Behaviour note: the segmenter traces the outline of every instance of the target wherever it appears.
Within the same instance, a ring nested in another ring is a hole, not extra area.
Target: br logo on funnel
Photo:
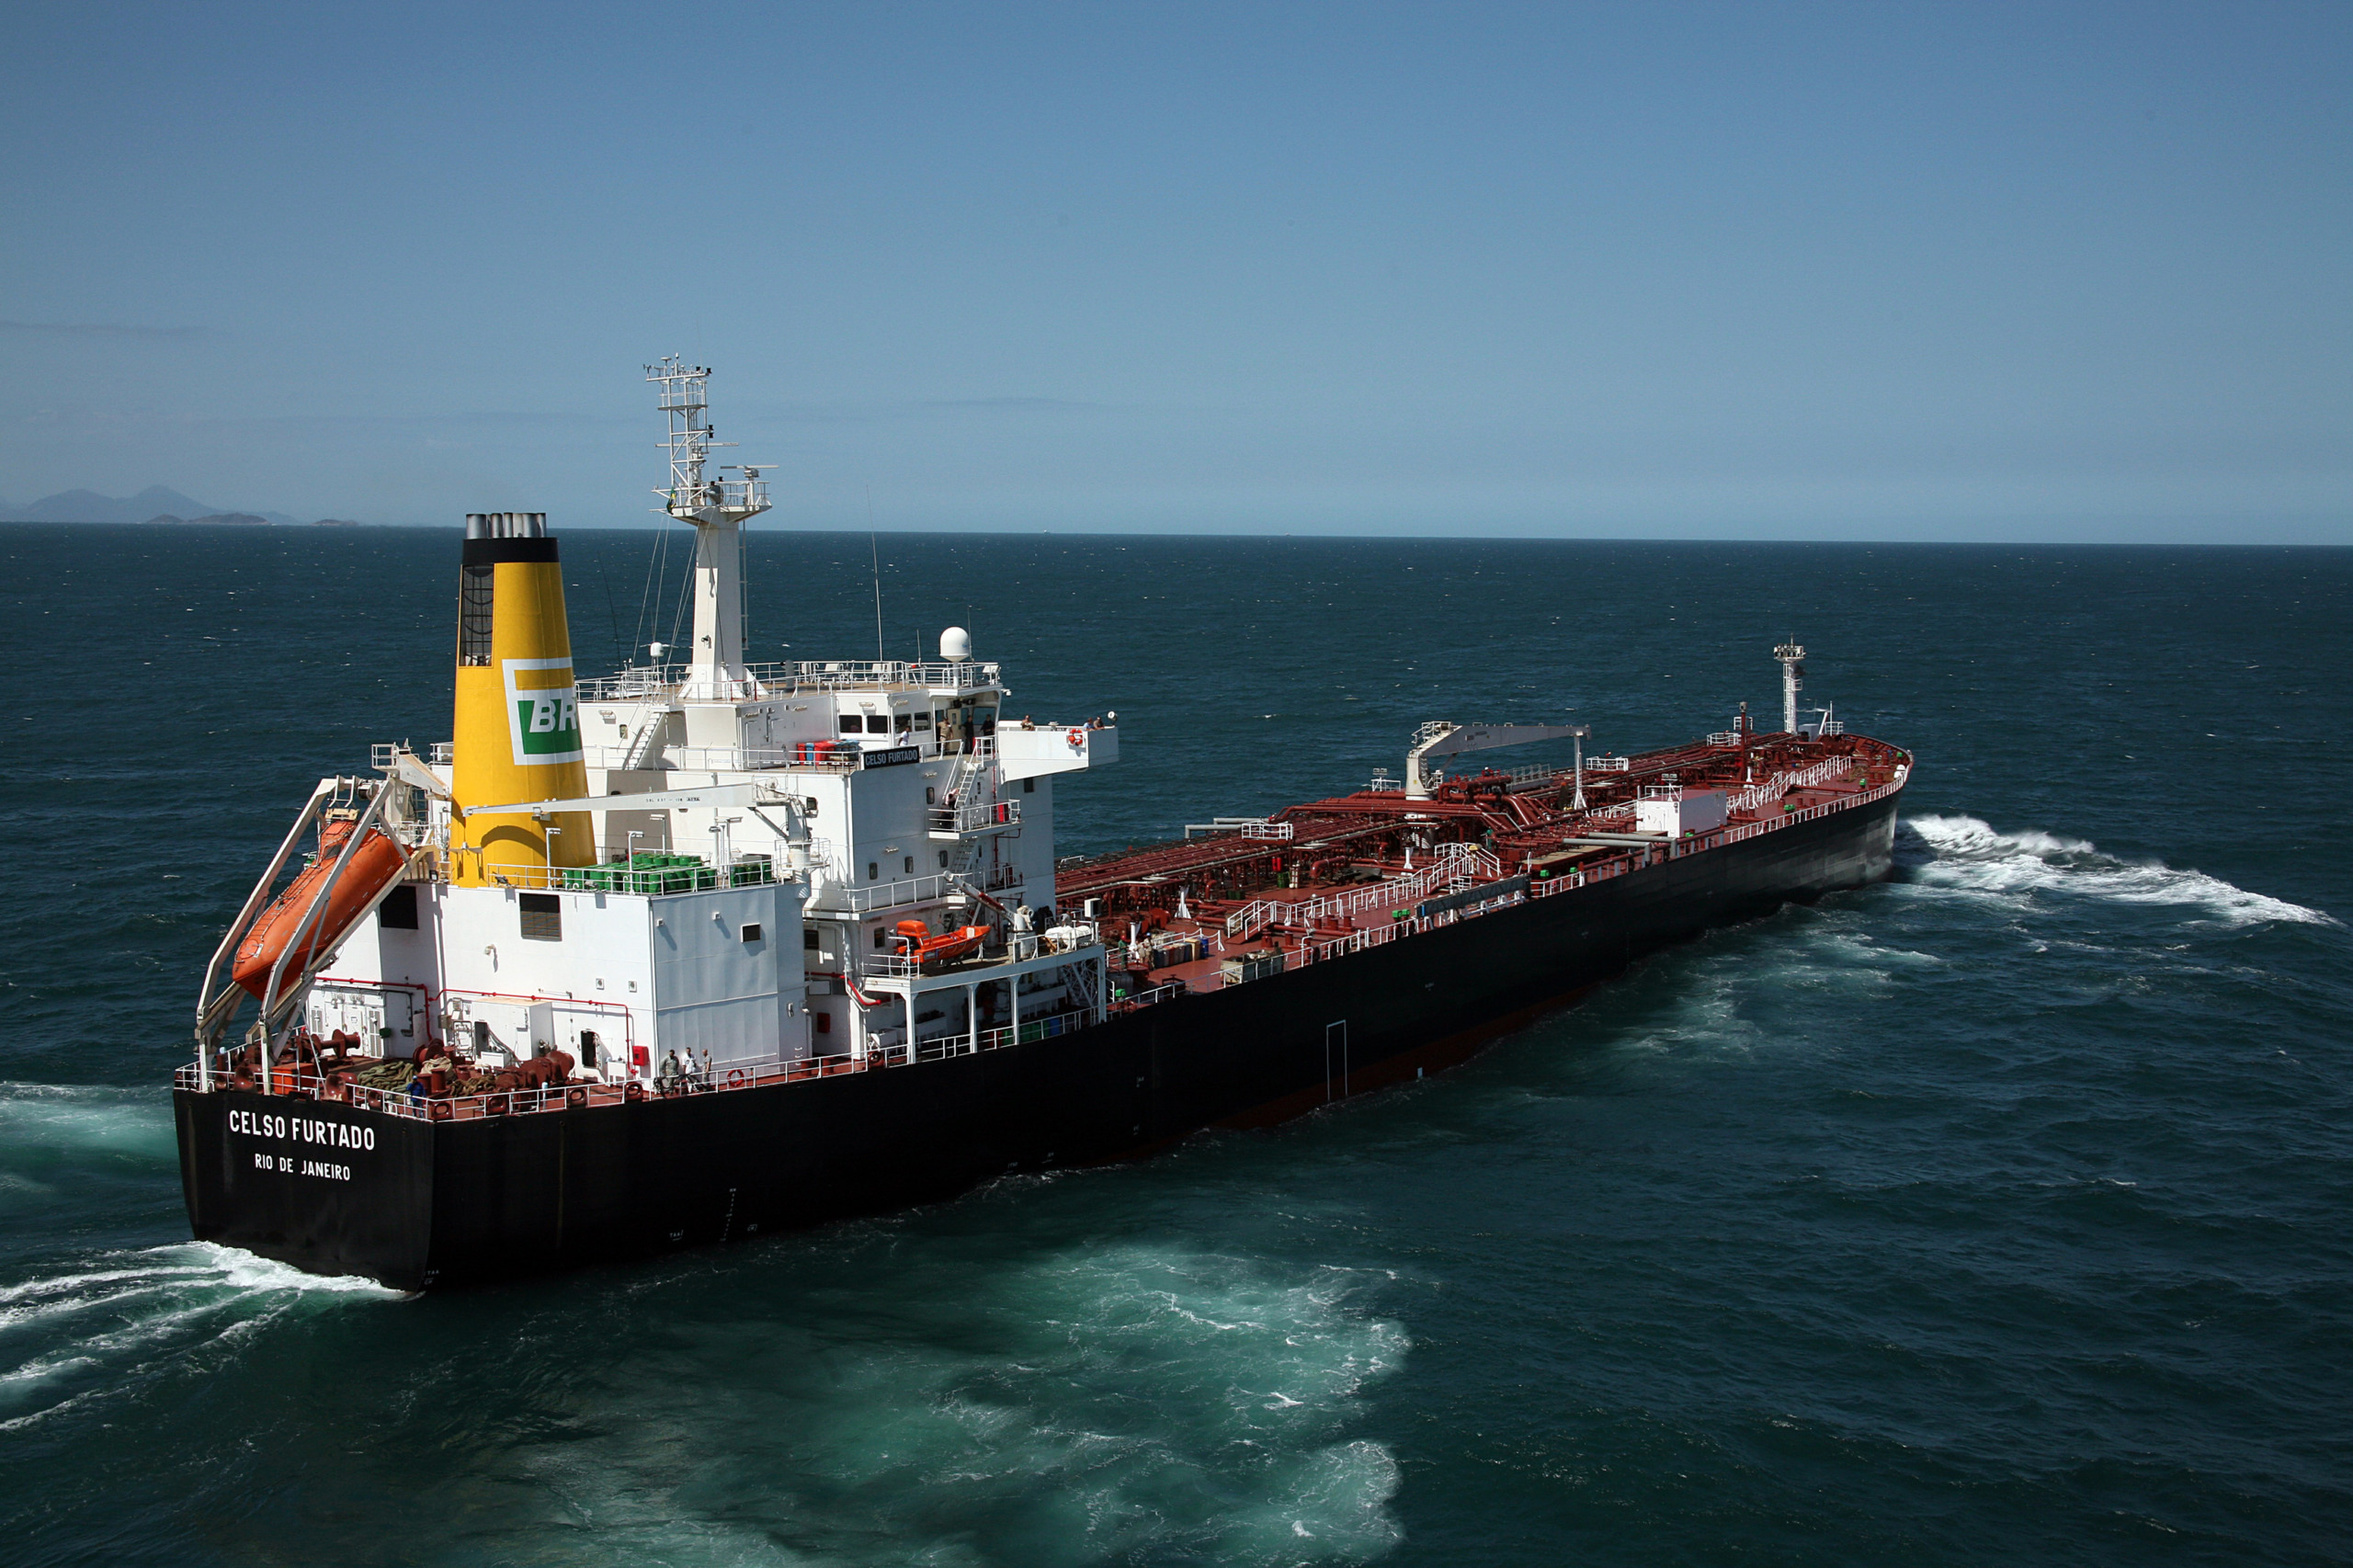
[[[509,659],[502,662],[514,761],[517,766],[540,766],[582,761],[584,755],[571,661],[564,659]]]

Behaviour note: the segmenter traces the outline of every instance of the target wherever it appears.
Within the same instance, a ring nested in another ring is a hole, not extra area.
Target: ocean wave
[[[1085,1495],[1093,1547],[1114,1555],[1188,1547],[1226,1561],[1294,1562],[1378,1555],[1401,1537],[1388,1506],[1398,1486],[1398,1467],[1383,1445],[1347,1437],[1365,1387],[1399,1367],[1411,1343],[1400,1324],[1363,1312],[1356,1302],[1373,1277],[1335,1267],[1286,1277],[1252,1261],[1183,1248],[1126,1244],[1064,1258],[1006,1282],[998,1306],[1047,1330],[1024,1349],[1028,1375],[989,1372],[975,1381],[1026,1434],[1030,1483],[1058,1473]],[[1132,1427],[1130,1401],[1148,1388],[1167,1420]],[[1199,1479],[1171,1490],[1176,1473]]]
[[[548,1451],[550,1471],[592,1471],[609,1483],[573,1555],[581,1562],[637,1562],[645,1540],[731,1530],[733,1517],[699,1517],[670,1490],[682,1429],[785,1482],[776,1504],[801,1543],[836,1562],[1018,1561],[1043,1563],[1170,1560],[1294,1564],[1370,1561],[1403,1538],[1392,1506],[1401,1471],[1388,1447],[1357,1433],[1367,1387],[1400,1366],[1410,1346],[1403,1326],[1366,1308],[1392,1278],[1386,1270],[1277,1265],[1187,1246],[1108,1240],[1044,1254],[979,1279],[925,1257],[893,1280],[905,1290],[904,1310],[873,1320],[847,1344],[834,1326],[785,1353],[743,1367],[735,1308],[680,1300],[675,1315],[696,1319],[672,1346],[657,1349],[590,1452]],[[996,1548],[939,1539],[941,1517],[985,1520]],[[736,1363],[731,1396],[719,1407],[708,1396],[712,1356]],[[529,1451],[515,1457],[527,1471],[541,1462]]]
[[[2202,907],[2225,925],[2235,926],[2269,923],[2340,924],[2325,912],[2245,890],[2201,871],[2172,868],[2155,860],[2131,861],[2104,853],[2089,842],[2035,830],[2002,833],[1979,817],[1932,815],[1904,818],[1897,858],[1913,882],[2002,897],[2048,892],[2135,905]]]
[[[168,1090],[161,1087],[119,1087],[0,1081],[0,1158],[31,1153],[112,1153],[176,1162],[176,1145]]]
[[[316,1276],[235,1249],[202,1241],[92,1257],[89,1266],[0,1286],[0,1433],[35,1424],[65,1410],[119,1392],[194,1352],[238,1338],[307,1300],[339,1297],[397,1301],[402,1296],[365,1278]]]

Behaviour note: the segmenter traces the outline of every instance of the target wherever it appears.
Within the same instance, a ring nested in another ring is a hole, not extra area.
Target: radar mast
[[[1783,683],[1784,733],[1798,733],[1798,692],[1802,689],[1805,649],[1792,639],[1776,647],[1773,656],[1783,667]]]
[[[720,473],[737,467],[742,477],[705,479],[705,464],[713,447],[734,445],[716,441],[708,416],[708,368],[688,366],[674,355],[645,368],[647,380],[659,387],[658,402],[668,419],[669,487],[661,492],[667,516],[697,528],[693,635],[687,678],[692,695],[722,699],[737,696],[749,676],[744,659],[742,523],[770,508],[761,465],[721,465]]]

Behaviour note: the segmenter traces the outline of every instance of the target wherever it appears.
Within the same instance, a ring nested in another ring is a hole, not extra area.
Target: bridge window
[[[842,733],[860,733],[864,728],[861,715],[851,713],[841,715],[838,720],[838,732]]]
[[[865,727],[868,733],[886,734],[891,732],[891,717],[887,714],[871,714],[867,716]]]

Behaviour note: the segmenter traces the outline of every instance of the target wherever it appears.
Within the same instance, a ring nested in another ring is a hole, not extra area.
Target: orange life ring
[[[625,1100],[631,1102],[639,1102],[644,1098],[644,1088],[642,1084],[635,1080],[631,1080],[626,1085],[624,1090]]]
[[[445,1121],[450,1119],[452,1113],[451,1106],[448,1100],[438,1099],[428,1102],[428,1119],[436,1121]]]
[[[728,1074],[726,1082],[730,1088],[738,1087],[745,1081],[745,1074],[742,1069],[731,1069]]]
[[[565,1089],[565,1103],[568,1108],[581,1108],[586,1107],[588,1100],[587,1091],[585,1087],[574,1086]]]
[[[1074,747],[1080,747],[1085,744],[1083,732],[1077,728],[1073,728],[1067,733],[1067,744]]]

